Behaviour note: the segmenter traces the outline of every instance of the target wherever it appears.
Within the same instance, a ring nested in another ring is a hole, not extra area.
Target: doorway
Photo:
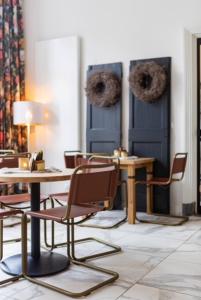
[[[198,38],[197,41],[197,163],[198,161],[197,166],[197,213],[200,214],[201,214],[201,38]]]

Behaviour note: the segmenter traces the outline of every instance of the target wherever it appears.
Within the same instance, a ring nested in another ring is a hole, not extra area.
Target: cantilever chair
[[[14,210],[18,209],[22,210],[30,208],[30,201],[31,197],[29,193],[27,192],[21,193],[17,193],[14,189],[13,191],[13,186],[12,184],[4,183],[0,183],[0,185],[4,188],[5,186],[11,194],[4,195],[0,195],[0,208],[8,208],[12,210],[14,209]],[[11,154],[0,156],[0,169],[5,167],[10,168],[17,168],[18,166],[18,158],[26,157],[30,157],[30,153],[21,153],[17,154]],[[5,227],[11,227],[16,225],[21,224],[21,220],[20,220],[4,226]],[[49,198],[47,196],[41,195],[41,204],[46,202]],[[13,243],[21,239],[12,239]],[[18,218],[17,214],[16,216],[11,214],[11,218],[12,217]],[[12,191],[9,191],[10,187]],[[11,242],[11,241],[10,239],[9,242]]]
[[[88,164],[89,158],[95,155],[92,153],[84,153],[78,150],[74,150],[76,151],[65,151],[64,154],[65,167],[67,168],[71,168],[73,169],[79,166],[84,164]],[[52,221],[51,228],[51,245],[48,241],[47,232],[47,223],[48,222],[44,221],[44,238],[45,246],[52,249],[66,245],[66,242],[56,243],[55,242],[55,230],[54,221]],[[49,195],[51,202],[52,207],[54,207],[55,202],[56,203],[61,206],[64,206],[66,203],[68,195],[68,192],[62,192],[60,193],[53,193]],[[75,225],[79,225],[83,223],[93,216],[95,214],[90,214],[74,222]],[[47,207],[45,201],[44,203],[44,209],[48,208]],[[111,160],[109,161],[104,161],[107,162],[111,162]],[[98,156],[101,153],[97,153]],[[110,229],[108,228],[110,227],[106,228],[104,229]],[[121,223],[124,221],[120,222]]]
[[[88,158],[93,154],[86,153],[82,153],[78,150],[73,150],[75,151],[65,151],[64,154],[65,167],[67,168],[71,168],[73,169],[82,164],[87,164],[88,162]],[[51,244],[49,244],[47,234],[48,236],[47,229],[47,223],[48,222],[44,221],[44,238],[45,246],[52,249],[66,245],[66,242],[56,243],[55,242],[55,230],[54,221],[51,222]],[[55,203],[56,203],[61,206],[67,205],[66,204],[68,197],[68,192],[62,192],[60,193],[53,193],[49,195],[49,199],[51,200],[51,205],[53,208]],[[85,221],[91,217],[91,213],[90,215],[84,217],[80,220],[75,221],[73,224],[78,225]],[[45,201],[44,203],[44,209],[48,208],[47,207]]]
[[[108,252],[105,252],[88,256],[77,258],[75,254],[75,244],[76,242],[74,234],[74,220],[75,218],[84,216],[88,214],[95,213],[101,210],[99,203],[101,201],[112,201],[116,194],[118,178],[118,166],[114,163],[106,164],[84,165],[77,167],[72,175],[67,205],[39,211],[33,211],[25,213],[23,217],[23,230],[24,234],[23,247],[23,273],[26,278],[32,282],[69,296],[74,297],[79,297],[87,295],[98,288],[114,281],[118,278],[118,273],[83,262],[85,260],[108,254]],[[84,267],[100,272],[107,275],[111,275],[111,277],[82,292],[71,292],[49,284],[43,281],[27,276],[27,249],[26,242],[27,238],[26,229],[26,223],[27,215],[41,219],[54,221],[67,226],[67,253],[72,263]],[[93,238],[80,239],[79,242],[93,240],[98,240]],[[117,252],[121,249],[116,247],[112,252]],[[105,242],[99,240],[97,241],[105,244]]]
[[[1,195],[0,198],[0,204],[1,208],[6,207],[13,209],[23,209],[30,208],[30,204],[26,205],[27,202],[30,202],[30,194],[26,192],[27,193],[17,193],[13,190],[12,193],[7,195]],[[12,154],[0,156],[0,169],[5,167],[10,168],[18,168],[18,159],[21,158],[26,157],[30,158],[30,153],[21,153],[17,154]],[[7,186],[9,190],[9,186],[12,186],[12,184],[4,183],[0,183],[1,186]],[[42,196],[41,198],[41,202],[47,201],[48,197]],[[21,204],[25,204],[25,206],[23,207],[18,207],[16,206]]]
[[[174,158],[171,170],[170,175],[167,179],[167,177],[163,178],[155,177],[151,178],[153,179],[141,181],[136,181],[136,185],[138,184],[147,185],[147,187],[149,187],[151,193],[151,188],[152,190],[153,186],[158,186],[162,188],[169,187],[172,183],[177,182],[182,180],[184,176],[187,159],[187,153],[176,153]],[[151,214],[153,210],[153,203],[151,197],[149,197],[150,201],[151,202],[146,204],[149,206],[149,213]],[[183,219],[183,222],[187,220],[188,218],[183,217],[180,219]],[[166,223],[163,225],[167,225]],[[143,220],[139,220],[142,221],[143,223]]]
[[[44,221],[45,229],[44,227],[45,237],[45,245],[52,250],[59,247],[66,246],[66,242],[55,243],[55,231],[54,220],[50,221],[52,222],[51,227],[51,246],[47,241],[47,231],[46,222],[47,220]],[[53,208],[55,199],[57,203],[64,207],[68,202],[69,200],[69,193],[51,194],[50,198],[52,201],[52,206]],[[81,216],[78,216],[79,220],[76,219],[76,222],[74,219],[74,225],[79,225],[88,219],[92,216],[96,214],[96,212],[90,212],[85,215]],[[106,254],[95,255],[94,257],[100,256],[108,254],[112,254],[121,250],[121,248],[113,244],[104,242],[104,244],[112,248],[113,249],[106,252],[104,253]],[[79,161],[77,161],[78,157],[75,158],[75,164],[78,164],[77,168],[82,166],[83,165],[89,165],[89,163],[88,158],[80,156],[79,157]],[[105,209],[102,205],[101,205],[100,210],[101,211]],[[97,164],[94,162],[93,164],[92,161],[90,165],[92,165]],[[119,165],[115,163],[117,167],[119,171]],[[46,204],[44,201],[44,206],[46,210]],[[108,161],[104,163],[112,163],[113,165],[113,162],[108,162]],[[113,199],[111,199],[111,204],[110,204],[112,207],[112,203]],[[95,240],[90,238],[86,240]],[[80,242],[83,240],[78,240],[80,241],[76,241],[76,242]],[[103,202],[103,198],[102,201],[100,198],[100,202]],[[102,242],[102,241],[95,239],[98,241]],[[82,162],[81,166],[79,163],[81,163]],[[104,201],[107,202],[109,201]]]
[[[3,223],[4,219],[8,218],[9,217],[15,216],[20,214],[21,216],[23,213],[23,212],[19,210],[5,211],[7,210],[0,209],[0,259],[2,262],[3,254],[3,244],[6,242],[11,242],[14,240],[9,240],[3,241]],[[22,274],[21,274],[17,276],[13,276],[7,279],[0,281],[0,285],[2,285],[11,282],[15,281],[22,277]],[[20,241],[22,239],[16,239],[16,241]],[[23,236],[23,231],[22,234]]]
[[[17,205],[30,201],[30,196],[27,192],[23,193],[16,193],[15,189],[16,185],[5,183],[0,183],[1,189],[2,189],[0,197],[0,208],[2,208],[7,207],[11,209],[19,209],[21,208],[14,206]],[[29,153],[25,153],[17,154],[12,153],[13,150],[3,150],[3,156],[1,153],[0,158],[0,169],[3,168],[17,168],[18,166],[18,158],[29,157],[30,155]],[[15,225],[21,224],[21,220],[20,222],[15,222],[8,225],[5,225],[5,227],[11,227]]]
[[[127,220],[127,201],[128,197],[127,188],[127,181],[121,179],[121,174],[119,174],[118,186],[121,186],[121,184],[124,188],[124,195],[126,210],[126,215],[120,220],[114,224],[110,226],[97,225],[93,224],[85,224],[86,219],[80,224],[79,225],[79,226],[86,227],[91,227],[95,228],[108,229],[115,228],[119,226]],[[89,163],[111,163],[114,161],[118,164],[118,168],[120,164],[120,161],[118,157],[107,156],[93,155],[90,157],[89,158]],[[112,210],[113,208],[113,201],[109,203],[108,202],[104,203],[104,211],[107,210]],[[94,216],[89,216],[89,218],[93,217]]]

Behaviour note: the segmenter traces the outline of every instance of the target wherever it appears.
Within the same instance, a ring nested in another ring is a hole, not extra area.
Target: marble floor
[[[91,260],[90,263],[119,272],[119,278],[116,282],[101,289],[82,299],[97,300],[127,300],[131,299],[136,300],[201,300],[201,217],[191,217],[189,221],[183,225],[174,227],[139,223],[132,225],[126,223],[115,229],[105,230],[90,228],[76,227],[76,237],[81,237],[94,236],[116,244],[122,246],[122,252],[114,255]],[[17,282],[0,287],[0,300],[34,300],[73,299],[57,293],[31,283],[24,279]],[[73,291],[78,291],[102,280],[103,276],[96,272],[71,265],[68,270],[59,274],[44,278],[45,281]],[[104,250],[105,247],[95,242],[76,245],[76,250],[79,255],[84,255]],[[12,254],[16,254],[20,249],[20,243],[6,244],[4,248],[4,255],[8,256]],[[16,226],[12,228],[5,228],[5,237],[9,238],[20,235],[20,227]],[[65,236],[63,226],[58,225],[56,229],[56,237],[60,242]],[[59,248],[55,252],[66,254],[66,248]],[[0,271],[0,280],[8,276]],[[118,212],[115,213],[113,217],[118,218]]]

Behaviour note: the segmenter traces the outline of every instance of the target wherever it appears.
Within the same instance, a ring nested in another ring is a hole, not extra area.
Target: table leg
[[[153,186],[151,185],[147,185],[146,191],[147,203],[146,208],[147,214],[152,214],[153,210]],[[148,180],[152,179],[153,175],[153,164],[151,163],[146,166],[146,176],[147,180]]]
[[[40,220],[41,219],[32,217],[31,220],[31,256],[34,258],[39,258],[40,256]],[[38,183],[32,183],[31,185],[30,183],[31,189],[31,209],[32,211],[36,211],[40,210],[40,184]]]
[[[128,166],[128,182],[127,180],[128,186],[128,223],[131,224],[135,224],[136,214],[136,196],[135,173],[135,168],[132,166]]]

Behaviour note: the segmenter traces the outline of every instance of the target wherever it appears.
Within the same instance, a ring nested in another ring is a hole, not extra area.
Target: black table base
[[[32,277],[52,275],[62,271],[68,268],[70,261],[66,256],[60,254],[47,252],[41,252],[40,257],[36,259],[37,258],[34,258],[30,255],[28,255],[28,275]],[[22,273],[22,261],[21,254],[11,256],[3,260],[0,265],[2,270],[6,273],[14,276],[18,275]]]
[[[28,275],[33,277],[37,277],[51,275],[62,271],[68,268],[70,261],[66,256],[60,254],[48,252],[41,252],[40,243],[40,219],[38,218],[31,217],[31,250],[28,256]],[[18,275],[22,273],[22,263],[21,254],[17,254],[19,255],[14,255],[7,258],[3,260],[0,264],[1,269],[8,274],[14,276]],[[31,191],[31,211],[40,211],[40,183],[30,183]]]

